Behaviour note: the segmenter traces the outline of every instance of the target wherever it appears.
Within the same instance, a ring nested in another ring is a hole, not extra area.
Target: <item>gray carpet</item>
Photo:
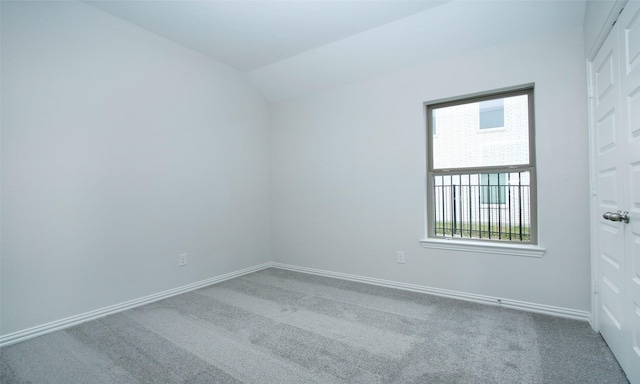
[[[297,383],[627,383],[625,376],[601,337],[592,331],[587,323],[328,278],[275,269],[268,269],[3,348],[1,352],[1,383],[65,383]]]

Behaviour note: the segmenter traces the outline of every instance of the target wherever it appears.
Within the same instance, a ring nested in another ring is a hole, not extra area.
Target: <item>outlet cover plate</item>
[[[187,265],[187,253],[183,253],[179,255],[179,266],[182,267]]]

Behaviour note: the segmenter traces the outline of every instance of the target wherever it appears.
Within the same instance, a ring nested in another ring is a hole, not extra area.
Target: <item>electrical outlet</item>
[[[405,252],[401,251],[397,251],[396,253],[397,259],[397,263],[401,263],[404,264],[405,262]]]
[[[180,267],[188,265],[187,264],[187,253],[183,253],[178,256],[179,261],[179,264],[178,264]]]

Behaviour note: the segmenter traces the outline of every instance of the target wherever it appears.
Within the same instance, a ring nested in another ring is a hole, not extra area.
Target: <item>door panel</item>
[[[620,71],[621,107],[621,127],[623,133],[620,138],[620,167],[624,169],[623,190],[623,211],[629,211],[630,220],[628,224],[623,224],[624,231],[626,263],[624,267],[626,272],[624,288],[626,292],[625,309],[627,316],[628,332],[624,332],[630,345],[626,347],[627,355],[623,367],[632,383],[640,383],[640,2],[630,1],[625,8],[618,21],[621,61]]]
[[[619,161],[621,134],[619,125],[620,117],[619,50],[617,35],[611,32],[591,64],[591,79],[594,89],[594,136],[595,140],[594,159],[597,189],[596,208],[596,225],[597,270],[599,293],[598,314],[599,330],[618,359],[624,354],[626,325],[625,302],[625,286],[624,229],[619,223],[606,220],[601,216],[605,212],[615,212],[623,208],[623,185]]]
[[[614,53],[617,57],[617,52],[610,48],[609,50],[605,52],[606,56],[602,58],[600,63],[598,63],[595,73],[595,79],[594,83],[596,87],[596,92],[597,100],[604,100],[609,93],[613,91],[614,86],[614,70],[617,70],[617,60],[614,59]],[[595,60],[598,60],[597,56]]]
[[[631,121],[640,121],[640,88],[637,88],[628,98],[628,105],[627,110],[629,114],[628,118],[630,122]],[[640,137],[640,127],[636,126],[631,126],[631,136],[636,139]]]
[[[598,136],[597,138],[599,154],[603,156],[606,152],[616,149],[616,129],[615,109],[610,109],[608,114],[602,117],[597,123],[597,130]],[[603,107],[603,109],[607,107]]]
[[[621,203],[620,189],[618,185],[618,177],[617,168],[613,168],[600,170],[598,177],[599,189],[599,201],[602,206],[611,210],[617,209]],[[603,162],[608,159],[602,159]],[[611,223],[605,222],[606,225]]]

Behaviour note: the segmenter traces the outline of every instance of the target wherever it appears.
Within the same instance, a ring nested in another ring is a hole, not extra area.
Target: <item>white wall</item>
[[[239,73],[188,49],[179,46],[82,3],[70,2],[2,2],[2,206],[1,333],[7,334],[270,261],[268,158],[268,105]],[[178,268],[178,253],[189,253],[189,266]]]
[[[272,253],[275,261],[319,269],[586,311],[590,310],[588,143],[583,33],[581,29],[531,41],[495,47],[318,94],[274,104],[271,116]],[[535,82],[536,132],[538,176],[539,243],[548,250],[542,258],[535,258],[425,249],[418,242],[424,235],[425,129],[423,102]],[[406,252],[406,264],[396,264],[394,253],[399,250]]]

